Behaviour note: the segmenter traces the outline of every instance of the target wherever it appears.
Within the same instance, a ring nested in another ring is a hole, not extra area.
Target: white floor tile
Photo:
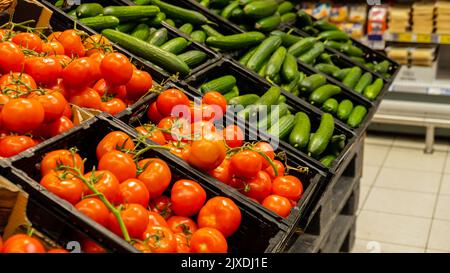
[[[446,160],[444,172],[447,173],[449,173],[450,175],[450,152],[447,156],[447,160]]]
[[[363,185],[361,185],[360,188],[360,196],[358,205],[358,209],[362,208],[362,207],[366,200],[368,194],[371,188],[371,187]]]
[[[408,245],[421,248],[425,247],[430,227],[431,220],[423,218],[396,215],[378,212],[375,212],[362,210],[357,220],[356,237],[367,240],[391,242],[393,244]]]
[[[440,194],[450,195],[450,174],[444,174],[442,178],[442,180],[440,190]]]
[[[438,220],[433,220],[430,236],[427,248],[432,249],[447,251],[450,251],[450,221]]]
[[[424,154],[422,150],[418,150],[403,148],[392,148],[389,153],[384,164],[387,167],[400,168],[412,170],[422,170],[427,171],[442,172],[444,165],[445,160],[447,153],[443,152],[436,151],[432,154]]]
[[[396,136],[394,141],[393,143],[393,147],[402,148],[407,148],[423,150],[425,149],[425,136]],[[437,139],[434,144],[433,147],[434,151],[441,151],[445,152],[449,150],[449,141],[441,139]]]
[[[390,134],[373,134],[367,133],[365,140],[366,145],[367,144],[371,144],[380,145],[390,146],[393,144],[395,137],[394,135]]]
[[[368,144],[364,146],[364,165],[379,166],[383,164],[390,149],[390,147],[379,145]]]
[[[411,192],[389,189],[373,187],[364,205],[363,210],[369,210],[397,214],[421,217],[426,217],[431,219],[436,198],[436,195],[424,193]]]
[[[375,179],[379,172],[380,168],[379,166],[375,166],[365,165],[367,166],[363,166],[363,172],[361,180],[361,184],[363,185],[370,186],[375,182]]]
[[[426,193],[437,193],[438,191],[441,177],[441,173],[431,172],[427,172],[415,170],[411,170],[401,169],[396,168],[384,167],[380,172],[376,180],[374,185],[380,187],[396,189],[403,190],[414,191]]]
[[[365,240],[357,238],[353,249],[352,253],[422,253],[426,250],[423,248],[416,247],[410,246],[400,245],[383,242]]]
[[[449,251],[438,250],[432,249],[426,249],[426,253],[449,253]]]
[[[438,196],[438,200],[434,217],[436,219],[446,220],[450,220],[450,196],[443,195],[439,195],[441,196]]]

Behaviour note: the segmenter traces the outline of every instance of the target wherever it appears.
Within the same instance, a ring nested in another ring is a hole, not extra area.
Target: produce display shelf
[[[450,44],[450,35],[430,33],[419,33],[407,32],[401,33],[385,32],[383,36],[384,40],[388,42],[412,43],[429,44]]]

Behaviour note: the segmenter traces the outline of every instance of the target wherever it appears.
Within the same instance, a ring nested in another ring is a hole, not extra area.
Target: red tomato
[[[41,175],[44,176],[49,173],[56,169],[60,165],[71,167],[75,167],[81,170],[82,174],[84,171],[84,166],[82,158],[78,154],[73,151],[69,150],[56,150],[50,152],[45,155],[41,162]]]
[[[141,97],[148,92],[149,89],[151,89],[153,82],[151,75],[148,72],[139,70],[137,69],[133,69],[133,73],[131,78],[126,85],[127,95],[129,99],[133,100],[137,100]]]
[[[75,205],[75,208],[85,215],[101,225],[107,228],[109,220],[109,215],[110,211],[109,210],[106,206],[100,199],[96,198],[87,198],[80,201],[80,202]]]
[[[171,202],[169,197],[163,195],[156,198],[150,200],[150,208],[152,212],[155,212],[162,216],[165,220],[172,216]]]
[[[220,93],[216,91],[210,91],[205,94],[202,99],[202,103],[210,105],[216,105],[221,108],[223,115],[226,111],[227,107],[227,101],[225,97]]]
[[[22,71],[23,63],[25,59],[24,55],[18,46],[11,42],[1,42],[0,45],[0,56],[3,56],[0,60],[0,72],[3,73],[9,73],[9,71],[17,72],[21,72]]]
[[[245,150],[237,153],[231,157],[231,161],[230,166],[234,174],[239,177],[250,178],[255,177],[262,168],[262,163],[261,156],[257,153],[253,151],[249,150]]]
[[[139,251],[143,253],[152,253],[151,249],[150,248],[145,242],[133,240],[132,243],[133,247],[134,247]]]
[[[140,238],[146,229],[149,221],[147,210],[139,204],[126,204],[120,212],[120,214],[127,230],[131,238]],[[120,226],[114,214],[110,213],[109,220],[109,224],[108,226],[110,230],[119,236],[123,236]]]
[[[156,105],[156,102],[152,102],[147,112],[147,116],[150,120],[151,121],[156,124],[160,122],[164,117],[159,112]]]
[[[24,32],[16,34],[12,39],[12,43],[13,42],[22,48],[25,48],[34,51],[38,53],[42,52],[42,48],[43,42],[42,40],[37,34],[25,32]]]
[[[70,120],[71,120],[73,115],[71,105],[68,103],[67,102],[65,109],[63,113],[63,116],[69,119]]]
[[[194,253],[226,253],[228,249],[227,242],[225,238],[219,230],[213,228],[205,227],[206,228],[201,228],[194,233],[191,238],[190,243],[190,251]]]
[[[87,173],[83,176],[89,180],[93,183],[96,190],[104,195],[106,199],[112,203],[116,203],[119,197],[119,182],[113,173],[109,171],[105,170],[100,170]],[[86,188],[86,195],[93,194],[93,192]]]
[[[289,175],[285,176],[277,177],[273,182],[272,192],[273,194],[282,196],[294,201],[298,201],[300,198],[303,192],[303,187],[301,181],[297,178],[293,176]]]
[[[65,249],[52,249],[46,252],[49,253],[68,253],[70,252]]]
[[[190,253],[190,250],[189,237],[182,233],[175,233],[174,235],[177,243],[177,247],[176,252],[179,253]]]
[[[283,176],[285,172],[285,168],[284,164],[280,161],[278,160],[274,160],[273,162],[277,169],[278,173],[278,177],[281,176]],[[272,180],[276,178],[275,172],[272,166],[270,166],[265,169],[265,171],[268,173]]]
[[[107,53],[103,59],[100,65],[101,75],[106,81],[112,85],[126,85],[131,78],[133,74],[133,66],[126,56],[120,53]]]
[[[131,138],[126,133],[119,131],[115,131],[108,134],[101,140],[97,146],[96,151],[97,159],[100,160],[103,155],[109,152],[116,150],[117,147],[128,150],[132,150],[136,147],[135,146]]]
[[[106,251],[103,247],[91,240],[85,239],[82,242],[82,251],[86,253],[106,253]]]
[[[59,62],[52,58],[46,57],[32,57],[26,59],[24,69],[25,73],[29,74],[39,84],[47,85],[51,85],[57,83],[57,79],[61,76],[63,68]]]
[[[137,178],[143,182],[146,186],[150,194],[151,198],[155,198],[161,196],[166,189],[169,185],[172,177],[170,169],[166,162],[160,159],[156,158],[150,158],[148,159],[144,159],[138,162],[138,166],[142,171]]]
[[[42,95],[38,95],[35,93],[30,97],[35,99],[40,102],[44,110],[44,123],[48,123],[53,122],[59,119],[63,114],[68,102],[60,92],[47,90],[47,93]]]
[[[201,119],[207,121],[213,121],[220,120],[224,115],[224,113],[220,107],[216,105],[204,104],[201,107]]]
[[[69,57],[65,55],[50,55],[47,57],[54,59],[56,61],[64,68],[71,63],[72,59]]]
[[[41,103],[35,99],[17,98],[19,99],[12,99],[7,103],[3,106],[1,118],[3,119],[1,123],[3,128],[22,134],[29,132],[37,128],[41,125],[44,120],[44,109]]]
[[[88,87],[86,87],[82,89],[77,93],[72,95],[70,98],[69,102],[78,106],[88,108],[96,109],[100,109],[102,103],[101,98],[97,92],[96,92],[92,89]]]
[[[43,43],[42,48],[42,52],[48,55],[63,55],[66,53],[62,44],[56,40],[50,41],[51,40],[47,41],[49,42]]]
[[[290,202],[287,198],[277,195],[270,195],[264,199],[262,203],[262,205],[270,210],[271,210],[277,214],[285,218],[289,215],[292,208],[292,206]]]
[[[159,113],[164,117],[170,116],[172,113],[172,111],[176,111],[175,107],[189,107],[190,102],[188,98],[181,90],[175,89],[168,89],[164,91],[157,97],[156,104]]]
[[[253,149],[259,152],[261,152],[263,153],[269,158],[273,161],[275,157],[275,154],[273,148],[269,143],[265,142],[259,142],[254,145]],[[260,155],[262,163],[262,169],[266,169],[267,167],[271,166],[269,161],[264,158],[264,157]]]
[[[263,201],[267,196],[271,194],[272,186],[271,180],[269,175],[264,171],[260,171],[255,177],[248,180],[244,189],[243,192],[246,196],[254,199],[258,201],[259,202]]]
[[[128,179],[121,183],[119,189],[119,203],[124,204],[129,204],[133,203],[142,205],[143,207],[147,207],[150,199],[150,195],[144,183],[137,179]]]
[[[170,148],[170,152],[180,158],[186,161],[187,161],[190,155],[191,148],[190,144],[182,142],[170,141],[166,146]]]
[[[161,216],[158,212],[148,211],[149,218],[149,222],[148,226],[160,226],[169,227],[166,221],[163,216]]]
[[[24,85],[29,88],[33,89],[37,89],[37,85],[33,78],[29,75],[25,73],[21,73],[13,72],[15,73],[10,73],[3,75],[0,79],[0,85],[1,87],[5,87],[9,85]],[[24,90],[27,91],[29,90]]]
[[[171,141],[169,140],[180,141],[188,141],[191,137],[191,125],[186,119],[169,116],[164,118],[158,123],[158,127],[162,130],[166,140]]]
[[[117,178],[120,183],[128,179],[135,178],[137,171],[136,165],[130,155],[119,151],[112,151],[103,155],[99,162],[98,167],[99,170],[107,170],[113,173]]]
[[[101,103],[100,110],[104,112],[106,112],[112,115],[115,115],[125,110],[127,106],[121,99],[117,98],[113,98],[109,100]]]
[[[217,196],[218,197],[211,198],[199,212],[197,221],[200,228],[205,227],[209,227],[214,228],[220,231],[225,237],[229,237],[238,229],[241,222],[241,214],[240,210],[237,206],[231,199],[223,197]]]
[[[11,157],[36,145],[36,143],[32,138],[25,136],[19,136],[9,135],[11,136],[6,136],[0,139],[0,157]]]
[[[206,171],[210,171],[216,169],[222,163],[226,156],[226,149],[225,144],[223,140],[214,140],[200,139],[192,142],[190,154],[188,159],[188,163],[193,166],[199,169]]]
[[[146,126],[139,126],[134,129],[138,132],[138,133],[144,136],[146,136],[146,138],[155,142],[161,145],[164,145],[166,142],[164,135],[161,131],[156,128],[152,128],[151,127],[150,132],[147,130]]]
[[[84,46],[87,51],[86,54],[87,56],[91,56],[94,54],[99,53],[103,53],[106,51],[112,51],[112,48],[110,43],[108,39],[104,36],[100,34],[96,34],[88,37],[83,41]]]
[[[60,35],[56,34],[55,37],[63,46],[65,50],[65,55],[69,56],[70,57],[83,57],[85,54],[85,49],[82,42],[81,38],[78,34],[78,31],[73,29],[63,31]]]
[[[66,85],[73,88],[80,88],[88,86],[92,84],[97,78],[96,72],[97,67],[95,62],[90,58],[85,57],[76,59],[71,62],[63,69],[62,73],[62,77]]]
[[[118,98],[123,100],[125,99],[127,95],[127,91],[125,85],[116,86],[112,86],[107,83],[104,79],[101,79],[97,81],[93,87],[93,88],[100,96],[108,98],[111,97]]]
[[[174,235],[169,228],[161,226],[148,226],[143,235],[141,239],[145,240],[153,253],[175,253],[177,249],[177,242]]]
[[[229,125],[222,131],[223,133],[223,137],[228,147],[233,148],[240,147],[243,145],[244,139],[244,134],[238,125]]]
[[[193,234],[198,228],[197,229],[197,224],[191,219],[187,217],[179,216],[171,216],[167,221],[167,223],[172,232],[177,233],[182,233],[189,236]]]
[[[8,238],[5,242],[3,248],[3,253],[45,253],[45,249],[41,242],[37,239],[32,237],[25,234],[17,234]]]
[[[228,159],[224,159],[222,163],[217,168],[213,170],[208,172],[211,176],[222,182],[228,185],[232,178],[232,174],[230,168],[230,160]]]
[[[58,172],[53,172],[46,175],[40,180],[40,184],[49,191],[61,198],[65,200],[74,205],[80,201],[82,197],[84,189],[83,182],[72,174],[68,172],[60,171],[56,171]]]
[[[36,130],[32,133],[36,136],[47,138],[53,137],[69,130],[73,128],[74,126],[73,122],[68,118],[65,116],[61,116],[59,119],[53,122],[47,124],[43,124]]]
[[[206,193],[204,189],[197,182],[190,180],[182,179],[175,182],[172,188],[171,193],[171,207],[175,214],[180,216],[184,216],[188,217],[197,214],[202,207],[206,200]]]

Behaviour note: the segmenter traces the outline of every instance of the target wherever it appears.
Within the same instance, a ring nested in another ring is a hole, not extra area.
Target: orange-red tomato
[[[264,153],[272,162],[274,160],[275,154],[273,148],[269,143],[265,142],[259,142],[254,145],[253,149],[259,152],[260,152]],[[262,165],[262,169],[265,169],[270,166],[270,162],[262,156],[260,154]]]
[[[106,112],[112,115],[115,115],[125,110],[127,106],[124,101],[118,98],[113,98],[109,100],[101,103],[100,110],[104,112]]]
[[[189,164],[195,167],[205,171],[210,171],[215,169],[222,163],[226,156],[226,148],[223,140],[214,140],[200,139],[192,142],[190,154],[188,160]]]
[[[92,60],[93,59],[86,57],[76,59],[71,62],[63,69],[62,73],[62,77],[66,85],[73,88],[79,88],[86,87],[92,84],[98,77],[96,69],[98,69],[97,64]]]
[[[292,208],[291,202],[286,198],[282,196],[276,195],[270,195],[264,199],[262,203],[262,205],[270,210],[283,217],[288,217]]]
[[[124,204],[129,204],[133,203],[142,205],[143,207],[147,207],[150,199],[150,195],[144,183],[138,179],[132,178],[134,179],[128,179],[121,183],[119,187],[119,203]]]
[[[184,179],[176,181],[172,187],[171,194],[171,207],[175,214],[180,216],[184,216],[188,217],[197,214],[204,204],[206,200],[206,193],[202,186],[195,181]]]
[[[173,141],[169,141],[166,146],[170,148],[170,152],[180,158],[186,161],[187,161],[190,155],[190,153],[191,147],[189,143],[179,142]]]
[[[276,168],[278,172],[278,176],[276,176],[274,169],[271,165],[264,170],[268,173],[272,180],[276,178],[276,177],[283,176],[285,172],[285,168],[286,169],[284,165],[281,161],[277,160],[274,160],[273,162],[276,167]]]
[[[230,169],[230,160],[226,158],[223,161],[216,169],[209,171],[209,174],[213,177],[222,182],[226,184],[229,184],[232,178],[232,173]]]
[[[66,53],[62,44],[56,40],[50,40],[47,42],[42,44],[42,52],[47,54],[48,55],[63,55]]]
[[[156,128],[152,128],[150,131],[150,133],[147,129],[146,126],[139,126],[134,129],[138,132],[138,133],[147,137],[147,139],[151,140],[159,144],[160,145],[164,145],[166,142],[164,135],[161,131]]]
[[[73,29],[68,29],[70,30],[66,30],[59,34],[55,34],[54,36],[63,46],[65,50],[65,55],[69,56],[70,57],[82,57],[85,55],[86,51],[82,42],[82,38],[78,35],[78,31]]]
[[[127,230],[131,238],[141,238],[142,235],[147,228],[149,220],[147,210],[139,204],[126,204],[120,212],[120,214]],[[124,236],[123,235],[122,231],[116,217],[110,212],[109,220],[109,224],[108,226],[111,231],[120,236]]]
[[[113,173],[107,170],[96,170],[98,171],[93,171],[85,174],[84,177],[89,180],[94,184],[94,188],[99,192],[103,194],[111,203],[116,203],[119,197],[119,182]],[[86,188],[85,190],[88,195],[93,193],[92,191]]]
[[[112,151],[103,155],[100,160],[98,166],[98,170],[107,170],[114,174],[118,181],[122,182],[128,179],[135,178],[137,173],[136,165],[130,155],[120,151]]]
[[[56,150],[50,152],[45,155],[41,162],[41,175],[44,176],[49,173],[56,169],[58,166],[62,165],[70,167],[74,167],[79,168],[82,174],[84,171],[84,164],[82,159],[79,154],[73,151],[67,150]]]
[[[191,238],[190,243],[190,251],[194,253],[226,253],[228,249],[227,241],[220,231],[217,230],[217,229],[205,227],[206,228],[201,228],[194,233]]]
[[[42,52],[42,48],[43,42],[41,38],[36,34],[34,33],[22,32],[17,34],[12,38],[12,42],[13,42],[22,48],[25,48],[34,51],[38,53]]]
[[[60,63],[53,58],[45,57],[32,57],[26,59],[24,69],[25,73],[29,74],[38,84],[49,85],[56,84],[57,80],[61,75],[63,69]]]
[[[109,210],[106,206],[100,199],[96,198],[85,198],[76,204],[75,207],[77,209],[82,213],[96,222],[105,227],[109,226],[108,225],[109,217]]]
[[[205,227],[209,227],[214,228],[220,231],[225,237],[229,237],[238,229],[241,222],[241,213],[239,208],[231,199],[224,197],[216,196],[218,197],[211,198],[199,212],[197,221],[200,228]]]
[[[20,72],[22,71],[23,63],[25,59],[25,57],[21,50],[18,46],[11,42],[1,42],[0,45],[0,56],[3,56],[0,60],[0,72],[3,73],[8,73],[11,71],[16,72]]]
[[[103,155],[111,151],[115,151],[117,147],[122,148],[128,150],[132,150],[136,147],[135,146],[130,136],[129,137],[126,133],[119,131],[114,131],[112,132],[107,134],[98,144],[96,150],[97,159],[100,160]]]
[[[105,79],[105,81],[112,85],[126,85],[131,78],[133,74],[133,66],[129,60],[126,56],[120,53],[107,53],[103,59],[100,65],[101,76]]]
[[[274,179],[273,182],[272,193],[278,195],[282,196],[294,201],[298,201],[300,198],[303,192],[303,186],[300,180],[296,177],[289,175],[285,176],[281,176]]]
[[[222,112],[222,115],[225,114],[227,107],[227,101],[225,97],[220,93],[216,91],[209,91],[204,95],[202,99],[202,103],[210,105],[214,105],[219,106]]]
[[[78,106],[88,108],[96,109],[100,109],[102,103],[101,98],[98,93],[93,90],[92,88],[86,87],[80,91],[76,93],[71,96],[69,102]]]
[[[68,253],[70,252],[65,249],[50,249],[52,250],[48,250],[47,253]]]
[[[39,95],[35,93],[29,97],[36,99],[39,103],[40,102],[44,110],[44,123],[49,123],[53,122],[57,120],[62,116],[65,109],[68,103],[67,101],[61,93],[57,91],[45,90],[48,91],[46,94]]]
[[[196,223],[190,218],[182,216],[171,216],[167,221],[167,223],[172,232],[177,233],[182,233],[189,236],[193,234],[198,228]]]
[[[45,249],[41,242],[37,239],[33,237],[29,236],[25,234],[17,234],[8,238],[5,242],[3,248],[3,253],[45,253]]]
[[[105,253],[107,252],[106,249],[101,246],[92,240],[84,239],[82,242],[82,251],[86,253]]]
[[[6,86],[10,87],[14,85],[25,86],[32,89],[36,89],[37,85],[34,79],[29,75],[25,73],[21,73],[13,72],[14,73],[10,73],[3,75],[0,79],[0,86],[2,87],[6,87]],[[23,91],[27,91],[27,88],[26,90]]]
[[[137,100],[138,99],[148,92],[148,90],[152,87],[153,83],[152,77],[151,76],[148,72],[139,70],[134,68],[133,73],[131,78],[126,85],[127,95],[129,99],[133,100]]]
[[[31,138],[27,136],[17,136],[12,135],[8,136],[5,136],[0,139],[0,157],[11,157],[18,154],[23,151],[36,145],[37,143]]]
[[[150,106],[147,112],[147,116],[153,123],[158,124],[164,117],[159,112],[157,108],[156,102],[153,102]]]
[[[12,131],[22,134],[29,132],[39,127],[43,123],[45,114],[44,109],[42,105],[38,100],[31,98],[30,99],[24,98],[20,98],[16,99],[12,99],[3,106],[2,113],[1,117],[2,119],[1,123],[3,128]]]
[[[166,162],[160,159],[156,158],[147,158],[149,159],[144,159],[138,162],[138,166],[142,171],[137,178],[143,182],[146,186],[150,194],[151,198],[155,198],[161,196],[166,189],[169,185],[172,177],[170,169]]]
[[[255,177],[262,168],[262,163],[261,156],[257,153],[253,151],[249,150],[245,150],[237,153],[231,157],[231,161],[230,166],[234,174],[239,177],[250,178]]]
[[[108,39],[104,36],[100,34],[95,34],[86,38],[83,42],[83,44],[86,50],[87,50],[86,54],[87,56],[91,56],[96,53],[103,53],[106,51],[112,51],[112,47]]]
[[[143,234],[142,239],[146,241],[152,252],[157,253],[175,253],[177,249],[177,242],[175,236],[169,228],[161,226],[148,226]]]
[[[272,189],[272,185],[270,177],[265,171],[259,171],[256,176],[250,179],[245,183],[245,188],[244,186],[243,192],[246,196],[254,199],[258,201],[259,202],[263,201],[267,196],[271,194]]]
[[[80,201],[82,197],[84,189],[83,182],[72,174],[67,172],[61,171],[56,171],[58,172],[53,172],[46,175],[41,179],[40,184],[49,191],[61,198],[65,200],[74,205]]]
[[[229,125],[222,131],[223,137],[228,147],[233,148],[240,147],[243,145],[244,139],[244,134],[239,126],[235,125]]]
[[[167,222],[166,221],[163,216],[162,216],[157,212],[152,211],[148,211],[149,221],[148,226],[160,226],[169,227]]]
[[[175,89],[168,89],[164,91],[157,97],[156,104],[159,114],[160,112],[163,117],[171,116],[173,110],[176,111],[175,107],[187,107],[184,109],[188,109],[190,102],[188,98],[181,90]]]
[[[171,207],[171,203],[170,198],[164,195],[162,195],[158,197],[150,200],[150,202],[149,206],[152,212],[158,213],[160,215],[165,219],[167,219],[171,217],[173,213]]]
[[[189,244],[190,237],[183,233],[176,233],[174,234],[177,244],[176,252],[179,253],[190,253],[190,242]]]

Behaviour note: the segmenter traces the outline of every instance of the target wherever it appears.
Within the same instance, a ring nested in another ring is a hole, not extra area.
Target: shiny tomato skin
[[[9,71],[17,72],[21,72],[22,70],[25,57],[21,50],[18,46],[11,42],[3,42],[1,43],[0,44],[0,56],[2,56],[2,59],[0,61],[0,72],[3,73],[9,73]]]
[[[127,179],[121,183],[119,189],[120,193],[118,202],[121,204],[129,204],[133,203],[142,205],[143,207],[147,207],[150,199],[150,195],[144,183],[138,179],[132,178],[134,179]]]
[[[173,233],[169,228],[161,226],[148,226],[142,236],[142,239],[146,241],[148,246],[149,246],[153,253],[175,253],[177,249],[177,242],[175,237]]]
[[[84,239],[82,242],[82,251],[86,253],[105,253],[107,252],[106,249],[101,246],[95,242],[91,240],[87,239]]]
[[[4,137],[0,139],[0,157],[11,157],[36,145],[37,143],[31,138],[27,136],[18,136],[10,135]]]
[[[277,160],[274,160],[273,162],[276,167],[276,168],[278,172],[278,176],[276,176],[275,172],[272,166],[267,167],[265,170],[268,173],[272,180],[276,178],[277,177],[283,176],[286,170],[285,166],[284,165],[281,161]]]
[[[50,41],[49,39],[49,41],[43,44],[42,47],[42,52],[47,54],[50,56],[59,55],[63,55],[66,53],[62,44],[56,40]]]
[[[90,197],[91,198],[86,198],[82,200],[75,205],[75,208],[85,215],[106,228],[108,226],[109,216],[109,210],[103,202],[99,199]]]
[[[277,195],[270,195],[264,199],[262,203],[263,206],[274,212],[282,217],[286,218],[289,215],[292,208],[291,202],[287,198]]]
[[[174,235],[177,243],[177,247],[176,252],[179,253],[190,253],[190,242],[189,244],[190,237],[183,233],[175,233]]]
[[[35,94],[31,97],[37,100],[42,106],[44,110],[44,123],[50,123],[55,121],[59,119],[63,114],[68,103],[64,96],[60,92],[56,91],[52,91],[46,90],[49,91],[45,94],[39,95]]]
[[[22,32],[17,34],[12,38],[12,42],[13,42],[20,47],[34,51],[38,53],[42,52],[42,48],[43,42],[42,40],[37,34],[33,33]]]
[[[60,164],[62,165],[79,168],[82,174],[84,171],[84,164],[82,159],[78,153],[67,150],[62,149],[60,150],[55,150],[50,152],[46,154],[42,160],[40,165],[41,169],[41,175],[44,176],[49,173],[56,169]]]
[[[153,84],[153,81],[151,76],[148,72],[136,69],[133,69],[133,73],[131,79],[126,83],[127,95],[129,99],[133,100],[137,100],[140,98],[150,90]]]
[[[151,211],[157,213],[167,220],[168,219],[173,215],[173,212],[171,208],[171,203],[170,198],[164,195],[162,195],[156,198],[151,198],[149,206]]]
[[[119,197],[119,182],[113,173],[109,171],[105,170],[97,170],[85,174],[84,177],[94,183],[94,187],[96,190],[104,195],[106,199],[112,203],[116,203]],[[94,193],[86,187],[85,190],[85,194],[89,195]]]
[[[172,177],[171,171],[167,163],[160,159],[156,158],[150,158],[148,159],[144,159],[138,162],[139,168],[144,170],[136,177],[143,182],[146,186],[150,194],[151,198],[155,198],[161,196],[170,184]]]
[[[45,57],[32,57],[25,60],[24,72],[32,76],[36,83],[48,86],[56,83],[58,79],[61,75],[63,69],[60,63],[53,58]]]
[[[239,126],[235,125],[229,125],[222,131],[223,135],[223,137],[228,147],[233,148],[241,147],[243,145],[244,141],[244,134]]]
[[[230,236],[237,231],[241,222],[241,213],[239,208],[231,199],[224,197],[217,196],[210,199],[200,211],[197,219],[199,228],[205,227],[209,227],[214,228],[218,230],[226,237]]]
[[[254,145],[253,149],[257,150],[256,151],[264,153],[271,161],[273,161],[275,157],[275,154],[273,148],[269,143],[265,142],[259,142]],[[267,167],[271,166],[269,161],[264,158],[263,156],[259,155],[261,158],[262,165],[262,169],[266,169]]]
[[[294,201],[298,201],[300,198],[303,192],[303,187],[302,183],[297,177],[289,175],[285,176],[283,176],[275,178],[273,181],[272,193],[278,195],[282,196]]]
[[[134,129],[140,134],[147,137],[147,139],[151,140],[155,142],[160,145],[165,145],[166,143],[166,141],[164,135],[161,131],[156,128],[152,128],[149,133],[148,128],[145,127],[147,126],[139,126]]]
[[[35,99],[21,98],[16,99],[12,99],[4,105],[2,111],[1,120],[2,127],[8,130],[16,132],[20,134],[24,134],[38,128],[42,124],[44,120],[45,113],[44,108],[40,102]]]
[[[182,216],[171,216],[167,221],[167,223],[169,227],[175,234],[178,233],[182,233],[188,236],[192,235],[198,228],[196,223],[190,218]]]
[[[166,221],[163,216],[162,216],[157,212],[152,211],[148,211],[149,219],[148,227],[149,226],[160,226],[169,227],[167,222]]]
[[[225,238],[220,231],[217,230],[217,229],[205,227],[206,228],[201,228],[196,231],[192,236],[190,242],[190,251],[193,253],[227,253],[228,247],[227,242]]]
[[[103,59],[100,65],[101,76],[105,79],[105,81],[115,86],[127,84],[132,77],[133,73],[133,66],[129,60],[126,56],[120,53],[107,53]]]
[[[117,98],[113,98],[109,100],[101,103],[100,110],[104,112],[108,113],[112,115],[116,115],[125,110],[127,106],[121,99]]]
[[[120,131],[114,131],[112,132],[107,134],[98,144],[96,150],[97,159],[100,160],[103,155],[109,152],[114,151],[118,147],[128,150],[133,150],[135,147],[134,142],[133,144],[132,138],[125,133]]]
[[[40,180],[40,184],[50,192],[74,205],[80,201],[82,197],[84,189],[83,182],[79,179],[75,177],[70,173],[66,173],[63,171],[58,171],[54,173],[53,172],[46,175]]]
[[[189,217],[194,215],[198,213],[204,204],[206,200],[206,193],[204,189],[196,182],[192,180],[182,179],[174,183],[171,190],[171,199],[172,209],[176,215]]]
[[[161,114],[160,114],[157,108],[156,102],[152,102],[147,112],[147,116],[153,123],[157,124],[165,117]]]
[[[211,176],[222,182],[226,184],[229,184],[232,178],[232,173],[230,169],[230,160],[226,158],[223,161],[217,168],[208,172]]]
[[[80,107],[96,109],[100,110],[102,103],[101,98],[98,93],[93,90],[92,88],[86,87],[85,87],[76,93],[71,95],[69,102],[76,105]]]
[[[68,29],[70,30],[66,30],[59,34],[55,35],[55,37],[63,46],[65,50],[65,55],[66,55],[70,57],[81,57],[85,56],[86,51],[82,42],[81,38],[78,34],[78,30]]]
[[[190,155],[188,159],[188,163],[193,166],[201,170],[206,171],[210,171],[216,169],[222,163],[226,156],[226,148],[223,140],[214,140],[200,139],[192,142]]]
[[[147,210],[139,204],[128,204],[119,212],[131,238],[141,238],[143,234],[147,227],[149,220]],[[123,236],[123,235],[116,217],[110,212],[109,220],[109,224],[108,226],[111,231],[119,236]]]
[[[128,179],[131,179],[136,177],[137,170],[136,165],[130,155],[119,151],[112,151],[103,155],[99,162],[98,167],[99,170],[107,170],[114,174],[118,181],[122,182]]]
[[[62,77],[65,84],[70,87],[75,88],[81,88],[86,87],[92,84],[97,79],[96,70],[97,69],[96,64],[93,60],[87,57],[76,59],[71,62],[63,69],[62,73]]]
[[[177,107],[183,106],[188,107],[190,103],[189,99],[188,98],[181,90],[175,89],[168,89],[164,91],[158,96],[158,97],[156,101],[156,105],[159,112],[164,117],[170,116],[175,107],[179,106]]]
[[[261,156],[257,153],[253,151],[248,150],[244,150],[237,153],[231,157],[231,161],[230,166],[235,176],[246,178],[251,178],[255,177],[262,168],[262,163]]]
[[[272,185],[270,177],[265,171],[259,171],[256,176],[252,178],[247,181],[245,189],[243,191],[244,195],[245,195],[250,198],[256,199],[258,202],[262,202],[265,198],[271,194],[272,189]]]
[[[17,234],[10,237],[4,242],[3,249],[3,253],[45,253],[45,249],[42,243],[37,239],[33,237],[31,237],[25,234]]]

